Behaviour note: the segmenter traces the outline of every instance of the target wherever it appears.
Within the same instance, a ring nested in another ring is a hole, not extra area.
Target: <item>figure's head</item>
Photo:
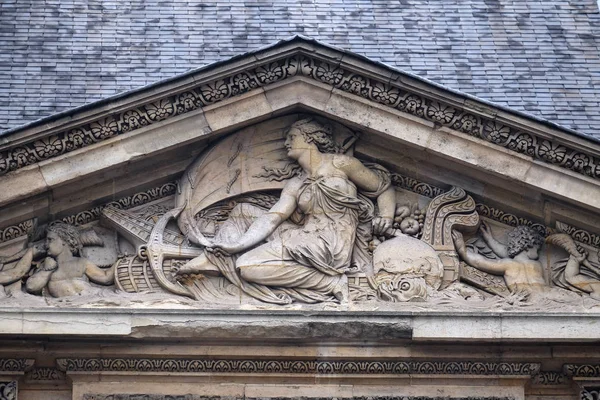
[[[295,122],[288,130],[285,146],[288,151],[288,157],[296,158],[305,150],[312,148],[314,146],[322,153],[338,153],[338,148],[332,136],[332,127],[328,125],[322,124],[317,121],[313,118],[307,118]]]
[[[77,256],[79,255],[82,248],[79,231],[74,226],[61,222],[54,222],[48,226],[46,239],[49,256],[57,256],[68,248],[72,255]]]
[[[525,251],[528,257],[533,260],[538,259],[539,255],[539,251],[544,241],[542,237],[538,232],[531,228],[526,226],[519,226],[508,233],[508,240],[507,247],[508,253],[511,258]]]

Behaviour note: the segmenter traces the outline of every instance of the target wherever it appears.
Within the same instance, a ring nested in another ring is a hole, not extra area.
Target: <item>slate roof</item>
[[[420,76],[454,89],[549,120],[586,135],[600,136],[600,14],[595,0],[304,0],[155,1],[90,0],[83,2],[72,0],[3,0],[0,4],[0,131],[17,127],[40,118],[180,74],[186,71],[256,49],[295,34],[302,34]]]

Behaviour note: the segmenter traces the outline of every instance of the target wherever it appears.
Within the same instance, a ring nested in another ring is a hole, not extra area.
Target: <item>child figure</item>
[[[59,222],[50,225],[47,229],[46,245],[47,249],[47,256],[34,274],[26,281],[26,290],[31,293],[39,293],[46,287],[50,295],[54,297],[63,297],[78,294],[90,287],[89,281],[102,285],[111,285],[114,281],[114,265],[107,269],[102,269],[87,259],[79,255],[84,245],[82,245],[79,232],[75,227],[65,223]]]

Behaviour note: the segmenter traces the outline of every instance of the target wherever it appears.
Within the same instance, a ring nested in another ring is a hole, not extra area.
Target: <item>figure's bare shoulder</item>
[[[335,167],[342,170],[346,170],[350,168],[355,168],[358,166],[363,166],[359,160],[354,157],[343,154],[334,154],[333,157],[332,162]]]

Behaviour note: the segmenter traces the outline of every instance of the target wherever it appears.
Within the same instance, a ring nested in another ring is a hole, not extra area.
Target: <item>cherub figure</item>
[[[37,270],[26,282],[26,290],[33,294],[41,293],[43,289],[47,288],[49,294],[54,297],[64,297],[82,293],[86,289],[90,287],[89,281],[102,285],[111,285],[114,281],[114,266],[107,269],[102,269],[87,259],[80,256],[83,246],[80,233],[74,226],[61,222],[57,222],[50,225],[47,229],[46,243],[47,255]]]
[[[588,253],[583,249],[578,247],[573,239],[568,234],[562,233],[550,235],[546,240],[547,244],[552,244],[564,249],[568,252],[569,257],[555,263],[552,268],[552,279],[555,284],[560,287],[571,291],[587,293],[596,300],[600,300],[600,266],[588,260]]]
[[[504,245],[494,238],[488,226],[482,223],[480,231],[484,241],[500,259],[490,259],[467,248],[462,233],[453,230],[452,234],[456,250],[462,260],[469,265],[475,268],[491,274],[503,276],[505,282],[509,290],[513,293],[523,292],[527,293],[544,292],[549,289],[544,277],[542,264],[538,261],[540,249],[543,243],[543,238],[534,230],[526,226],[519,226],[508,233],[508,243]]]

